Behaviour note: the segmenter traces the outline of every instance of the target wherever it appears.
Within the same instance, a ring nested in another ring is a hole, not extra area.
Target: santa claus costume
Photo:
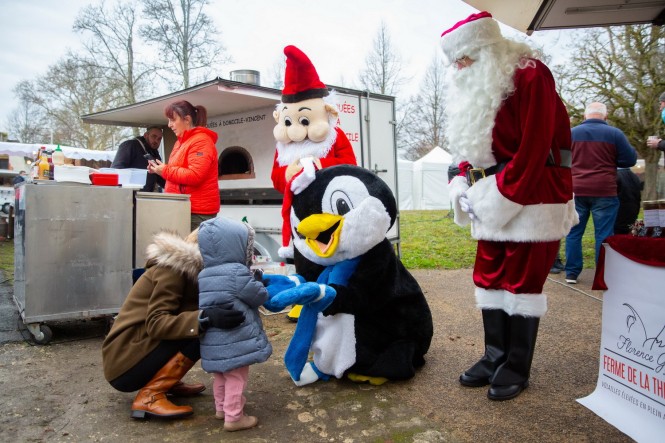
[[[291,45],[284,48],[286,58],[285,85],[282,92],[282,102],[277,106],[276,117],[287,106],[297,107],[298,103],[315,99],[321,99],[319,106],[327,106],[335,111],[328,113],[326,118],[328,127],[327,135],[321,142],[315,142],[306,137],[302,140],[296,140],[285,142],[278,140],[276,148],[271,176],[275,190],[284,194],[282,210],[283,220],[283,246],[278,253],[285,258],[292,258],[293,251],[289,246],[291,229],[289,223],[290,210],[293,192],[297,193],[313,180],[314,170],[340,164],[358,164],[352,146],[344,133],[337,125],[337,116],[336,105],[325,84],[321,82],[316,70],[308,57],[297,47]],[[302,161],[304,169],[293,177],[287,177],[287,169],[293,162]],[[289,126],[298,124],[301,122],[288,122]],[[309,163],[305,163],[304,159],[309,159]],[[299,178],[303,173],[306,177]],[[278,125],[276,129],[280,126],[278,117]]]
[[[444,53],[453,66],[447,110],[448,124],[446,130],[451,153],[460,164],[461,174],[450,182],[450,192],[455,212],[455,222],[461,226],[471,223],[471,234],[478,242],[473,276],[477,306],[482,310],[485,333],[485,356],[459,377],[461,385],[475,387],[490,385],[488,397],[494,400],[507,400],[518,395],[527,387],[540,317],[547,311],[546,295],[542,292],[550,267],[557,254],[559,241],[577,221],[573,198],[570,165],[570,126],[567,112],[555,89],[554,80],[548,68],[536,58],[528,45],[505,39],[501,34],[498,24],[488,12],[481,12],[459,22],[442,34],[440,42]]]

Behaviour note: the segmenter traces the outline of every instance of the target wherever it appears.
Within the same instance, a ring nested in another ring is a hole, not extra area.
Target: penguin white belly
[[[319,370],[326,374],[333,375],[337,378],[341,378],[346,370],[355,364],[356,358],[355,316],[351,314],[337,314],[330,316],[325,316],[319,312],[315,335],[312,343],[313,359],[316,366]]]

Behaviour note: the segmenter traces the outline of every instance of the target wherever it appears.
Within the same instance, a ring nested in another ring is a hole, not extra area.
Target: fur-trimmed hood
[[[190,279],[195,281],[199,273],[203,267],[202,257],[197,243],[191,243],[186,241],[174,232],[163,231],[154,235],[153,242],[146,248],[147,262],[146,267],[157,265],[171,268],[178,272],[182,273]]]

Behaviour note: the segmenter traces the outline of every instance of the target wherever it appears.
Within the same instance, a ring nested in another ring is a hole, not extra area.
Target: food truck
[[[190,204],[188,195],[141,192],[134,186],[97,185],[88,181],[88,172],[69,168],[65,179],[59,180],[56,167],[54,180],[28,182],[16,188],[15,255],[14,299],[20,315],[37,344],[47,344],[53,335],[49,322],[100,318],[110,320],[119,310],[133,283],[133,274],[145,264],[145,250],[154,233],[166,228],[186,236],[190,226]],[[235,72],[234,81],[218,78],[184,90],[131,105],[82,116],[85,123],[145,128],[154,125],[164,127],[163,158],[167,161],[176,139],[164,115],[166,105],[179,99],[206,107],[209,116],[207,126],[220,135],[217,143],[219,192],[221,203],[220,215],[249,222],[256,231],[255,254],[266,270],[276,272],[292,270],[281,262],[277,252],[281,244],[281,194],[274,190],[270,179],[275,149],[273,111],[281,99],[281,90],[259,86],[256,71]],[[347,135],[360,165],[371,170],[385,181],[397,196],[394,98],[346,88],[334,88],[338,103],[340,126]],[[387,235],[399,250],[399,225],[398,221]]]
[[[272,188],[271,173],[275,151],[273,111],[281,99],[281,90],[259,86],[259,73],[250,69],[231,72],[231,80],[220,78],[177,92],[119,108],[82,116],[85,123],[137,127],[159,126],[164,127],[163,147],[166,161],[176,140],[172,131],[166,127],[167,122],[164,113],[165,105],[178,100],[186,100],[195,105],[203,105],[208,111],[208,128],[220,134],[216,145],[218,153],[218,180],[221,203],[220,215],[250,223],[256,231],[255,246],[261,261],[279,263],[278,249],[281,245],[281,211],[282,195]],[[341,129],[345,132],[352,146],[359,165],[372,171],[387,183],[397,198],[397,157],[395,137],[395,102],[394,97],[340,87],[328,87],[335,92]],[[399,223],[397,221],[387,236],[399,251]]]

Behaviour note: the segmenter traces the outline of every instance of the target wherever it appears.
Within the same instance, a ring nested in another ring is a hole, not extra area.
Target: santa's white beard
[[[481,49],[474,58],[474,63],[467,67],[459,70],[455,69],[451,74],[449,91],[446,108],[446,129],[445,133],[454,162],[468,161],[475,167],[488,167],[497,163],[492,152],[492,133],[497,113],[504,99],[514,91],[513,75],[520,62],[520,58],[524,51],[524,46],[515,47],[499,44]],[[520,53],[515,52],[518,48]]]
[[[336,118],[329,118],[330,130],[326,138],[320,142],[313,142],[308,139],[298,142],[294,142],[284,143],[277,141],[276,145],[277,153],[277,161],[280,166],[284,166],[289,165],[298,160],[305,157],[311,156],[315,158],[324,158],[329,152],[335,142],[337,137],[336,124]]]

